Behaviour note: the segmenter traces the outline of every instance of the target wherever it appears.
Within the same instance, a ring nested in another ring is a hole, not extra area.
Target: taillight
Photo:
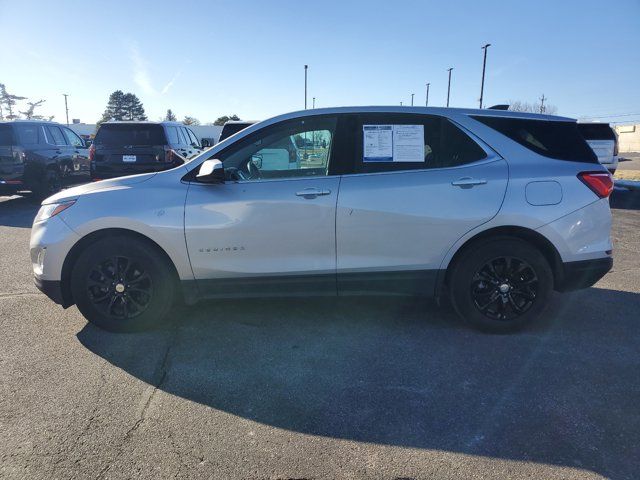
[[[594,192],[599,198],[605,198],[609,196],[613,189],[614,183],[610,174],[603,172],[580,172],[577,176],[580,180]]]
[[[90,162],[91,161],[93,161],[95,156],[95,150],[96,152],[95,145],[93,144],[89,147],[89,151],[88,153]]]

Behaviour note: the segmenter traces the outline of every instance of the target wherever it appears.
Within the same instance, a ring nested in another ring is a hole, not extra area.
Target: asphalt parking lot
[[[175,310],[173,327],[141,334],[109,334],[87,324],[74,307],[63,311],[33,287],[28,251],[29,229],[37,207],[26,198],[0,199],[0,478],[196,478],[305,479],[336,478],[409,479],[454,478],[602,478],[631,479],[640,476],[640,192],[617,191],[613,193],[615,257],[614,269],[593,288],[556,298],[544,321],[524,333],[506,336],[486,335],[470,330],[447,309],[412,300],[374,298],[217,301]]]

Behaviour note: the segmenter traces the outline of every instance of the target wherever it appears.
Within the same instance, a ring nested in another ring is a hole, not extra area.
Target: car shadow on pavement
[[[192,308],[177,308],[173,328],[135,334],[110,334],[88,325],[76,336],[86,348],[134,376],[171,394],[260,423],[307,434],[389,445],[438,450],[587,469],[616,478],[636,475],[640,448],[640,363],[639,294],[594,288],[555,298],[553,310],[537,327],[514,335],[488,335],[469,329],[447,309],[400,299],[367,298],[252,300],[208,302]]]
[[[24,196],[0,197],[0,226],[4,226],[24,228],[31,228],[33,221],[40,207],[40,203],[28,194]]]

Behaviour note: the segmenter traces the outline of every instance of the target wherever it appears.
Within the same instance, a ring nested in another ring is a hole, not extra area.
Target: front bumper
[[[593,285],[607,273],[611,270],[613,263],[613,257],[604,257],[595,259],[563,263],[556,281],[556,291],[564,292],[586,288]]]

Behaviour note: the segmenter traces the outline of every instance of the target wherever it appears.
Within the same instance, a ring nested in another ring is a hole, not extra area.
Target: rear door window
[[[461,129],[446,118],[432,115],[372,113],[373,114],[361,114],[356,129],[357,144],[354,171],[358,173],[367,173],[452,167],[475,162],[487,157],[485,151]]]
[[[187,128],[186,130],[189,137],[189,143],[194,146],[198,146],[199,144],[199,142],[193,131]]]
[[[576,123],[568,121],[556,121],[516,118],[505,117],[471,116],[476,120],[492,128],[530,150],[543,156],[560,160],[594,163],[598,163],[597,158],[581,134]]]
[[[178,135],[177,128],[172,126],[169,126],[165,127],[168,140],[169,144],[174,145],[178,144],[180,143]]]
[[[190,145],[191,142],[190,141],[188,132],[186,128],[184,127],[180,127],[179,130],[180,130],[181,138],[181,143],[185,145]]]
[[[94,142],[96,145],[107,146],[149,146],[166,145],[166,141],[163,126],[154,124],[103,124],[97,132]]]
[[[46,127],[49,137],[50,143],[58,146],[62,146],[67,145],[65,138],[60,128],[54,125],[50,125]]]

